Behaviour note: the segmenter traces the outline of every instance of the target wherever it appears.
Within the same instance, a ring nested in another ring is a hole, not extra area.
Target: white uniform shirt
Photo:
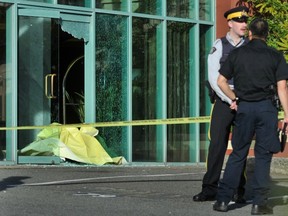
[[[220,60],[222,56],[222,52],[223,48],[221,39],[217,39],[214,43],[212,49],[209,54],[208,57],[208,80],[213,90],[214,90],[218,97],[220,97],[222,101],[224,101],[230,104],[232,103],[231,99],[225,95],[219,87],[217,83],[217,81],[219,74],[220,64]],[[226,34],[226,38],[230,44],[234,46],[239,47],[246,41],[243,37],[241,40],[237,45],[235,44],[230,35],[229,32]],[[234,89],[234,86],[230,85],[230,89]]]

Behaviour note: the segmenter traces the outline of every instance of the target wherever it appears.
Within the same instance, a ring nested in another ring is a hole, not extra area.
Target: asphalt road
[[[171,215],[184,216],[215,216],[219,215],[232,216],[242,216],[250,215],[251,207],[251,185],[250,181],[253,171],[248,172],[247,195],[248,203],[244,205],[238,205],[231,203],[227,213],[216,212],[212,210],[213,201],[199,203],[193,202],[192,196],[200,191],[202,178],[205,171],[204,165],[195,165],[190,166],[104,166],[100,167],[92,166],[0,166],[0,214],[4,216],[37,216],[41,215],[46,216],[84,216],[88,215],[99,216],[167,216]],[[274,215],[281,216],[288,216],[288,175],[271,175],[272,181],[272,187],[270,201],[274,211]]]

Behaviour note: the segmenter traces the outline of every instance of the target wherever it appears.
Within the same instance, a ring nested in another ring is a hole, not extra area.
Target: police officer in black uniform
[[[214,200],[216,196],[218,184],[222,169],[223,163],[225,156],[232,124],[235,116],[235,111],[230,109],[231,99],[224,94],[217,84],[217,77],[218,79],[220,65],[224,63],[231,50],[246,44],[249,40],[243,36],[247,33],[248,8],[243,6],[239,7],[233,8],[224,13],[224,16],[227,20],[229,31],[226,36],[216,40],[210,53],[208,56],[208,76],[209,82],[215,94],[211,99],[214,104],[211,117],[210,128],[210,145],[208,151],[207,166],[207,170],[203,178],[202,185],[202,189],[200,193],[193,196],[193,201],[205,201]],[[244,188],[246,181],[243,171],[238,191],[235,191],[234,201],[238,203],[245,203],[244,194],[245,190]],[[230,86],[233,90],[233,83],[230,79]]]
[[[268,34],[268,24],[264,19],[256,18],[251,23],[249,27],[249,38],[251,41],[246,45],[231,52],[220,71],[218,79],[218,85],[227,96],[232,100],[231,109],[237,110],[232,134],[232,144],[233,150],[229,157],[225,170],[223,178],[220,182],[216,202],[213,206],[213,210],[225,212],[228,210],[228,203],[232,198],[233,192],[238,186],[240,177],[250,146],[254,134],[256,134],[256,141],[254,149],[255,159],[254,178],[252,183],[254,196],[251,215],[272,214],[273,210],[268,204],[268,198],[270,174],[270,167],[273,154],[280,151],[280,144],[277,131],[278,121],[278,111],[271,98],[274,98],[274,94],[271,90],[271,85],[276,87],[284,112],[284,122],[288,123],[288,92],[287,88],[288,68],[285,60],[283,54],[267,46],[265,41]],[[234,91],[230,90],[227,80],[234,78]]]

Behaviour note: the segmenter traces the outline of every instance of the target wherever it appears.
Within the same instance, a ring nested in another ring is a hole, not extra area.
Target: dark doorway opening
[[[62,100],[58,102],[63,111],[59,113],[62,119],[61,123],[65,124],[80,123],[84,121],[84,41],[73,37],[71,34],[61,31],[60,37],[59,62],[60,66],[59,85],[59,98]]]

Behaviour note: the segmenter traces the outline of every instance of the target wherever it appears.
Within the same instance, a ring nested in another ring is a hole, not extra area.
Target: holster
[[[206,86],[208,90],[208,94],[210,99],[210,102],[213,104],[214,103],[216,98],[216,94],[214,90],[212,88],[208,80],[205,81],[205,86]]]
[[[273,85],[271,85],[270,88],[272,94],[271,99],[273,104],[277,109],[279,112],[281,109],[281,105],[277,90],[275,86]]]
[[[279,135],[281,147],[281,151],[282,153],[285,149],[286,144],[287,140],[286,130],[287,126],[287,123],[284,123],[283,129],[279,131],[280,133]]]

